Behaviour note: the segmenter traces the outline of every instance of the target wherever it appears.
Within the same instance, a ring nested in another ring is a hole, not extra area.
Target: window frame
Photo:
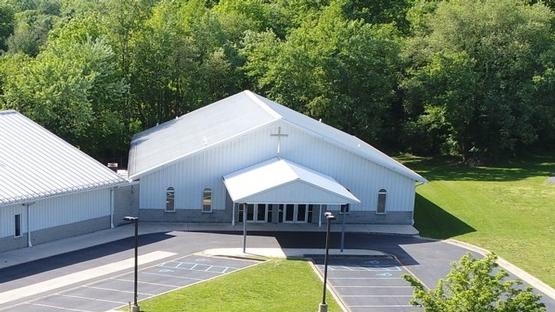
[[[208,187],[205,187],[202,192],[201,203],[201,212],[204,213],[212,213],[213,211],[213,192],[212,188]],[[205,203],[205,202],[207,195],[206,195],[208,191],[209,200],[210,203],[209,206],[209,210],[206,210],[205,207],[208,207]]]
[[[175,188],[171,186],[166,188],[166,200],[165,198],[166,203],[164,211],[168,213],[174,213],[176,212],[175,203]],[[168,209],[170,193],[171,194],[172,208],[173,209]]]
[[[384,215],[387,214],[387,190],[382,188],[378,192],[377,203],[376,210],[376,214],[380,215]],[[380,200],[382,197],[383,195],[383,211],[380,212]]]
[[[14,217],[14,238],[18,238],[22,236],[22,232],[21,228],[22,224],[21,218],[21,214],[15,214]]]

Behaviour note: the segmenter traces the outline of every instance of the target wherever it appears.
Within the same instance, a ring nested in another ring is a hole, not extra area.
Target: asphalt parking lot
[[[65,312],[69,311],[80,312],[103,312],[126,305],[133,300],[134,274],[127,270],[126,272],[77,287],[23,302],[14,306],[0,309],[3,312]],[[190,255],[174,259],[152,266],[140,269],[139,273],[138,296],[140,300],[155,296],[181,287],[200,282],[219,276],[256,264],[257,261],[216,257]]]
[[[416,311],[409,303],[412,293],[412,287],[401,277],[406,274],[410,274],[396,259],[390,256],[330,256],[328,263],[328,283],[347,309],[352,312],[359,312],[388,311],[395,312]],[[310,256],[322,276],[324,271],[323,256]]]

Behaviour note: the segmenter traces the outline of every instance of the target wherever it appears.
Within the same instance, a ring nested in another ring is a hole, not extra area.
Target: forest
[[[99,160],[125,162],[132,134],[246,89],[251,90],[354,135],[387,152],[406,152],[421,155],[454,155],[468,162],[488,162],[507,157],[515,157],[531,150],[553,151],[555,144],[555,2],[508,0],[392,0],[386,1],[348,0],[0,0],[0,110],[16,109]]]

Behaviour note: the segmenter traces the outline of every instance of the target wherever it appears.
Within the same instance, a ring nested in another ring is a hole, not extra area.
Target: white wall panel
[[[277,156],[277,138],[270,136],[279,127],[289,136],[281,139],[281,152],[279,156],[330,176],[349,189],[362,203],[350,208],[354,211],[376,211],[378,192],[381,188],[386,189],[388,193],[386,204],[386,211],[412,211],[414,203],[414,181],[402,175],[375,164],[363,158],[327,142],[317,136],[308,135],[305,131],[283,121],[278,121],[255,131],[233,139],[177,162],[175,164],[141,177],[140,209],[163,209],[165,205],[165,189],[171,186],[175,188],[175,208],[180,209],[200,209],[202,190],[206,187],[213,188],[213,209],[225,209],[225,187],[222,181],[222,176]]]
[[[21,230],[22,234],[27,232],[26,225],[26,207],[18,204],[19,205],[15,205],[0,207],[0,238],[7,237],[14,237],[15,231],[15,214],[21,214]]]
[[[69,195],[37,201],[34,205],[30,206],[31,222],[31,231],[34,231],[56,226],[67,224],[110,215],[110,190],[107,189],[77,193]]]

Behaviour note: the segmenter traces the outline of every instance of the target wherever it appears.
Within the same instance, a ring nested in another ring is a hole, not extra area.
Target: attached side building
[[[423,177],[361,140],[355,137],[251,92],[244,91],[137,134],[132,140],[129,159],[129,178],[141,181],[139,212],[142,220],[186,222],[222,222],[234,224],[242,221],[262,223],[307,223],[320,224],[324,210],[347,210],[346,223],[393,224],[412,224],[416,183],[427,182]]]
[[[12,249],[25,247],[61,238],[69,237],[114,226],[113,216],[114,212],[115,190],[118,186],[127,186],[128,182],[103,165],[31,120],[16,111],[0,111],[0,252]]]

